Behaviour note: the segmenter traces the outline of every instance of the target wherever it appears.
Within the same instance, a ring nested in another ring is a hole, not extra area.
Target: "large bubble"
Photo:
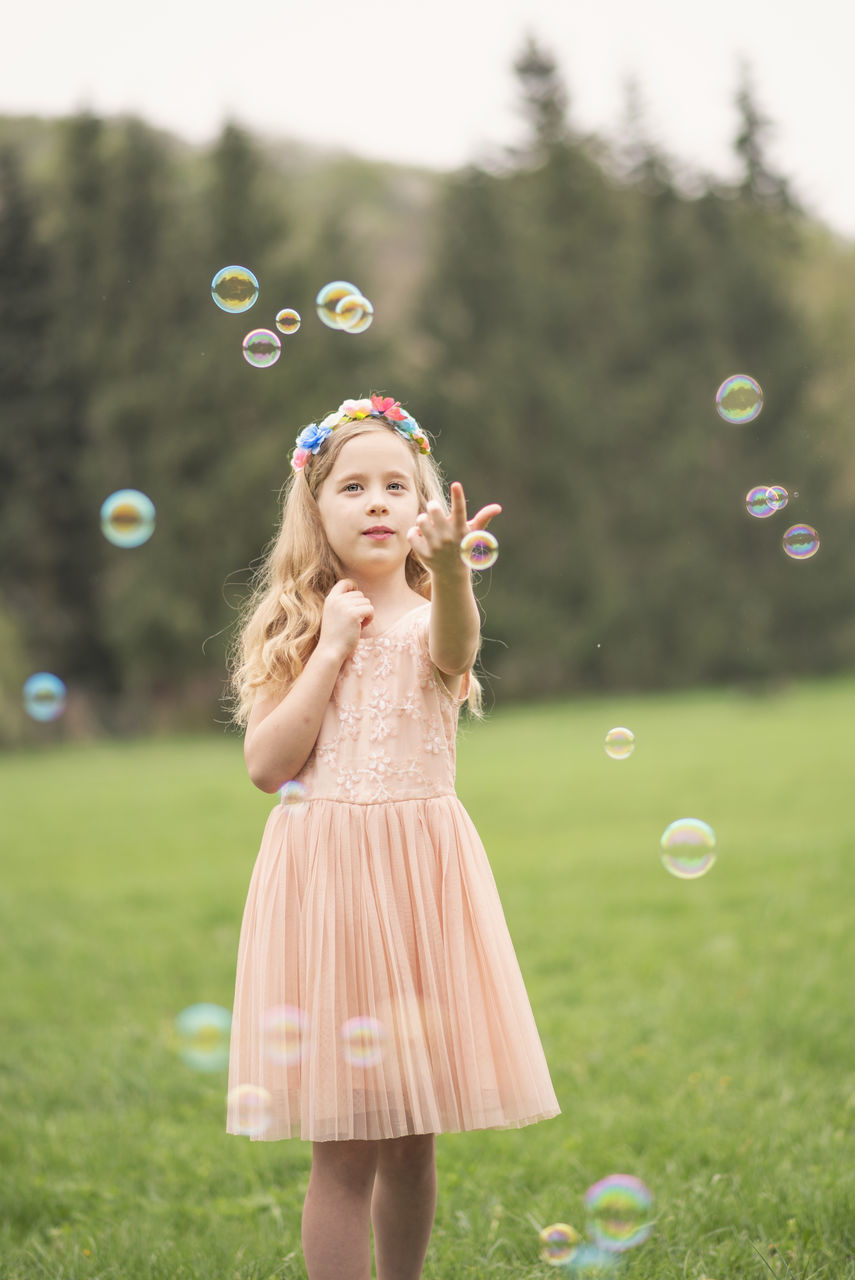
[[[782,543],[785,552],[792,560],[805,560],[814,556],[820,548],[820,536],[812,526],[805,524],[796,524],[787,529],[783,536]]]
[[[540,1256],[546,1262],[554,1266],[564,1266],[582,1239],[579,1233],[570,1225],[563,1223],[556,1223],[543,1228],[539,1234],[539,1240],[541,1245]]]
[[[335,310],[341,328],[351,334],[358,334],[363,332],[373,323],[374,313],[373,304],[362,295],[347,295],[337,303]]]
[[[26,712],[31,718],[40,722],[47,722],[55,720],[63,714],[66,704],[66,687],[63,681],[53,673],[39,672],[30,676],[23,685],[22,694],[23,705]]]
[[[466,533],[460,542],[460,554],[464,564],[474,570],[483,570],[489,568],[496,562],[499,552],[499,543],[495,536],[487,530],[473,530]]]
[[[184,1062],[195,1069],[205,1071],[216,1071],[228,1064],[229,1056],[229,1044],[232,1016],[229,1010],[212,1003],[199,1003],[186,1008],[176,1016],[174,1025],[177,1037],[179,1054]]]
[[[319,319],[327,326],[333,329],[343,329],[341,318],[337,313],[337,306],[345,298],[362,296],[358,287],[348,281],[331,281],[319,290],[316,299],[316,308]]]
[[[748,374],[735,374],[726,379],[720,386],[716,394],[716,408],[721,418],[729,423],[737,425],[747,424],[757,418],[763,406],[763,392],[758,382]]]
[[[103,503],[100,510],[101,529],[108,541],[119,548],[135,548],[149,540],[155,530],[156,512],[154,504],[146,494],[134,489],[125,489],[114,492]]]
[[[696,879],[708,872],[716,860],[716,837],[713,828],[704,821],[689,817],[675,820],[664,831],[660,842],[662,862],[668,872],[679,879]]]
[[[585,1194],[588,1234],[598,1247],[610,1253],[622,1252],[640,1244],[648,1237],[653,1228],[652,1213],[653,1196],[644,1183],[636,1176],[624,1174],[612,1174],[592,1185]]]
[[[635,742],[635,736],[631,730],[622,726],[618,726],[608,731],[604,745],[606,753],[610,758],[617,760],[623,760],[628,758],[634,750]]]
[[[271,1094],[263,1087],[249,1083],[234,1087],[228,1094],[227,1101],[229,1121],[232,1130],[246,1136],[257,1137],[264,1133],[270,1126],[273,1118]]]
[[[247,268],[235,264],[221,269],[214,275],[211,284],[211,291],[214,302],[224,311],[236,314],[243,313],[252,307],[258,298],[259,284],[254,274]]]

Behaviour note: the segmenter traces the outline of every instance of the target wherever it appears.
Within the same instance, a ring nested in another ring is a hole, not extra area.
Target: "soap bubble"
[[[366,298],[360,295],[346,295],[337,303],[335,311],[340,327],[350,334],[356,334],[364,332],[373,323],[374,311],[373,304]]]
[[[784,487],[777,485],[771,485],[768,491],[773,495],[774,507],[775,510],[781,510],[787,506],[789,499],[788,491]]]
[[[243,1084],[231,1089],[227,1098],[229,1124],[232,1131],[251,1137],[258,1137],[269,1128],[273,1119],[271,1094],[263,1087],[252,1084]]]
[[[745,497],[746,509],[750,515],[757,518],[766,518],[772,515],[779,509],[777,493],[770,486],[760,485],[749,490]]]
[[[617,760],[627,759],[633,753],[635,742],[634,734],[627,728],[619,726],[612,729],[607,733],[604,744],[607,755],[611,758]]]
[[[542,1229],[539,1234],[539,1238],[541,1245],[540,1255],[543,1260],[555,1266],[561,1266],[568,1260],[581,1240],[581,1236],[572,1226],[562,1223],[556,1223]]]
[[[201,1071],[216,1071],[229,1063],[229,1043],[232,1015],[227,1009],[212,1003],[198,1003],[185,1009],[176,1016],[174,1024],[180,1057],[188,1065]]]
[[[100,510],[101,529],[108,541],[119,548],[133,548],[144,544],[153,534],[156,521],[156,513],[154,505],[149,497],[138,490],[126,489],[113,492],[103,503]]]
[[[321,288],[316,297],[316,307],[318,316],[324,324],[333,329],[342,329],[341,319],[336,312],[336,307],[341,300],[347,297],[354,296],[361,297],[360,290],[352,283],[345,281],[332,281]]]
[[[763,391],[755,379],[746,374],[736,374],[726,379],[717,390],[716,397],[716,408],[721,418],[732,424],[739,425],[747,424],[757,418],[763,406]]]
[[[47,722],[55,720],[63,714],[66,704],[66,687],[63,681],[53,673],[39,672],[30,676],[25,682],[22,689],[23,708],[31,718],[40,722]]]
[[[292,806],[297,805],[303,802],[307,799],[308,792],[306,786],[298,780],[292,780],[287,782],[279,789],[280,803],[284,806]]]
[[[301,318],[299,314],[296,310],[289,308],[283,308],[277,314],[275,320],[276,325],[280,332],[287,335],[291,335],[295,333],[300,329],[301,323]]]
[[[588,1232],[595,1244],[609,1253],[623,1252],[643,1242],[650,1235],[653,1225],[651,1214],[653,1196],[644,1183],[633,1175],[613,1174],[592,1185],[585,1194]]]
[[[277,333],[265,328],[260,328],[248,332],[243,339],[242,347],[245,360],[252,366],[256,368],[268,368],[277,362],[280,356],[282,347],[281,340]]]
[[[262,1016],[261,1023],[264,1056],[271,1061],[284,1065],[295,1065],[305,1056],[309,1025],[308,1016],[298,1006],[280,1005],[269,1008]]]
[[[466,533],[462,539],[460,545],[461,558],[468,567],[475,570],[489,569],[496,561],[498,557],[499,545],[495,536],[487,530],[473,530]]]
[[[790,527],[783,536],[782,543],[784,551],[793,560],[805,560],[815,555],[821,546],[820,538],[817,532],[812,526],[805,524],[797,524]]]
[[[375,1065],[382,1059],[386,1034],[383,1024],[375,1018],[361,1016],[352,1018],[343,1024],[339,1032],[342,1043],[342,1054],[346,1062],[356,1067],[365,1068]]]
[[[578,1246],[563,1265],[565,1271],[585,1280],[601,1280],[614,1274],[618,1268],[620,1261],[616,1253],[607,1251],[598,1245],[586,1242]]]
[[[257,278],[250,270],[241,266],[233,265],[222,268],[214,275],[211,285],[212,299],[222,310],[235,314],[243,313],[253,306],[258,297],[259,285]]]
[[[671,823],[664,832],[660,842],[663,866],[674,876],[681,879],[695,879],[706,873],[716,860],[716,832],[706,823],[696,818],[683,818]]]

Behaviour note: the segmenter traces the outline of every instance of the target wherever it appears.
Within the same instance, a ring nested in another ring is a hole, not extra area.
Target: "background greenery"
[[[439,1138],[440,1206],[425,1279],[553,1276],[538,1256],[538,1228],[560,1220],[584,1230],[582,1198],[587,1185],[613,1171],[642,1176],[657,1198],[652,1238],[625,1259],[626,1280],[762,1280],[763,1276],[855,1278],[855,1072],[851,1048],[851,822],[846,801],[852,765],[846,748],[855,711],[855,683],[829,680],[769,696],[707,693],[579,699],[536,709],[508,708],[461,733],[458,788],[488,848],[561,1103],[562,1117],[527,1129]],[[0,909],[5,1014],[0,1065],[0,1274],[14,1280],[253,1280],[303,1276],[298,1227],[311,1155],[306,1143],[254,1143],[224,1134],[225,1073],[197,1074],[178,1059],[171,1032],[176,1012],[200,1000],[230,1006],[241,910],[269,799],[250,788],[236,741],[208,736],[66,747],[0,758],[7,857]],[[701,881],[675,881],[660,865],[658,840],[666,824],[686,814],[704,818],[718,831],[718,861]],[[626,762],[607,759],[602,738],[616,722],[635,729],[637,748]]]
[[[849,436],[853,373],[855,250],[806,216],[765,153],[769,129],[746,76],[737,100],[739,177],[730,185],[675,165],[647,139],[631,94],[622,136],[609,142],[579,133],[549,52],[529,43],[515,68],[528,144],[447,175],[309,152],[227,126],[211,149],[193,149],[133,118],[0,119],[0,741],[10,743],[164,727],[203,728],[217,713],[226,637],[251,564],[271,535],[295,433],[348,395],[391,391],[433,432],[448,476],[462,479],[473,503],[501,500],[501,561],[491,577],[485,662],[505,700],[584,690],[755,683],[851,667],[855,590],[848,564],[855,479]],[[97,516],[102,499],[120,486],[144,489],[158,506],[157,534],[141,549],[121,552],[101,538]],[[324,329],[313,312],[320,284],[351,278],[376,302],[376,323],[358,338]],[[252,370],[238,352],[246,328],[271,324],[280,305],[295,305],[305,320],[272,370]],[[21,682],[36,669],[55,670],[70,685],[69,713],[54,728],[27,724],[19,706]],[[712,406],[717,385],[738,370],[754,374],[767,392],[762,416],[745,429],[724,425]],[[208,294],[213,272],[231,261],[251,266],[261,281],[261,299],[246,316],[224,316]],[[783,483],[793,495],[786,511],[763,523],[746,516],[744,493],[758,482]],[[793,565],[780,551],[782,529],[799,519],[816,525],[824,543],[815,561]]]

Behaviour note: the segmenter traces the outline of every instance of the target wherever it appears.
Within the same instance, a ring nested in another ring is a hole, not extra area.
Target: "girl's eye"
[[[349,492],[356,491],[360,487],[357,482],[350,482],[344,486],[344,491]]]
[[[403,486],[401,482],[390,482],[389,488],[393,488],[403,490]]]

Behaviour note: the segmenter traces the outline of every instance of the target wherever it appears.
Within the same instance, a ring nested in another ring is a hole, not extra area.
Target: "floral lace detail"
[[[429,607],[418,607],[380,636],[362,638],[340,672],[312,755],[300,775],[310,798],[374,803],[451,794],[454,790],[455,741],[458,707],[429,658],[428,641]]]

